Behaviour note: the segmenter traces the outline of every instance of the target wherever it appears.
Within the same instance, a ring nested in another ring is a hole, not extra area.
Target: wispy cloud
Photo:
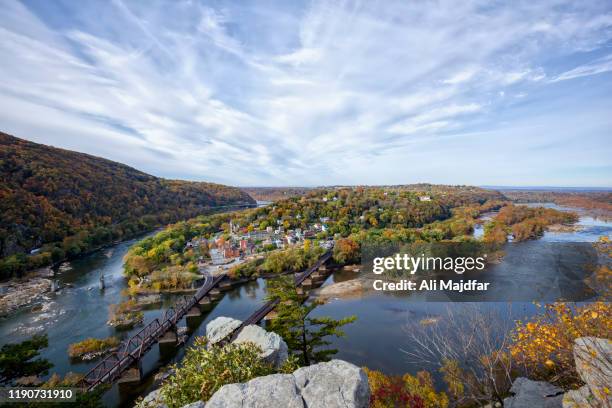
[[[562,73],[555,77],[551,79],[551,82],[555,82],[568,80],[582,77],[587,76],[595,75],[612,71],[612,54],[586,64],[582,65]]]
[[[3,130],[37,141],[105,156],[162,176],[209,180],[241,185],[284,184],[389,183],[419,181],[496,184],[513,168],[509,164],[483,174],[473,160],[451,177],[436,162],[458,163],[457,152],[468,149],[483,158],[502,145],[497,138],[520,122],[521,134],[512,136],[526,141],[545,136],[553,143],[558,134],[570,131],[572,124],[551,120],[543,125],[541,119],[555,103],[561,103],[558,87],[564,83],[564,116],[582,115],[609,107],[611,57],[602,55],[612,39],[612,7],[605,2],[525,1],[492,5],[480,1],[404,2],[334,2],[330,1],[263,3],[175,1],[137,2],[22,2],[6,1],[0,11],[0,119]],[[611,123],[606,118],[590,115],[591,127],[574,127],[576,139],[602,140]],[[504,153],[531,169],[530,177],[537,177],[541,159],[512,144]],[[577,86],[572,90],[572,79],[592,74],[601,83],[596,97]],[[400,157],[410,157],[413,170],[389,167]],[[591,162],[601,160],[610,149],[609,144],[594,152]],[[611,175],[600,174],[598,180],[580,182],[595,184]]]

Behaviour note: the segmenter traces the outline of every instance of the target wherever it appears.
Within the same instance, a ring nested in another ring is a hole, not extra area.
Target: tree
[[[53,365],[48,360],[39,358],[34,359],[40,354],[40,350],[48,346],[48,339],[46,335],[35,335],[30,339],[20,343],[14,344],[10,343],[3,346],[0,350],[0,384],[10,384],[19,377],[46,374]]]
[[[345,264],[353,262],[359,262],[360,256],[360,248],[359,244],[350,238],[342,238],[337,241],[334,247],[333,256],[335,261],[341,264]]]
[[[451,406],[483,406],[489,404],[502,403],[511,385],[514,366],[508,347],[511,343],[512,309],[500,310],[493,307],[468,304],[447,309],[442,323],[426,324],[418,321],[404,327],[410,345],[402,350],[413,362],[439,368],[447,385],[452,401]]]
[[[220,388],[224,385],[232,383],[242,383],[256,377],[272,374],[276,371],[272,366],[261,359],[261,349],[253,343],[229,344],[223,347],[208,348],[206,337],[199,337],[195,339],[194,346],[188,350],[180,366],[173,366],[173,372],[161,387],[161,393],[164,403],[171,408],[181,407],[199,400],[206,401]],[[146,404],[140,403],[137,407],[144,407]]]
[[[280,302],[276,308],[276,317],[269,322],[269,329],[280,335],[286,342],[291,353],[297,356],[301,365],[308,365],[312,363],[330,360],[328,359],[339,350],[324,348],[332,343],[325,337],[332,336],[342,337],[345,333],[339,328],[355,321],[357,317],[353,316],[338,320],[327,317],[309,317],[310,313],[322,303],[315,301],[303,304],[301,296],[297,292],[292,277],[284,276],[269,282],[268,290],[268,299],[274,299],[278,298]]]

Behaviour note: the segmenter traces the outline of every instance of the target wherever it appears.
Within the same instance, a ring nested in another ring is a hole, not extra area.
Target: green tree
[[[330,360],[328,359],[339,350],[327,348],[331,343],[326,337],[331,336],[343,337],[345,333],[339,328],[355,321],[357,317],[353,316],[338,320],[327,317],[310,317],[310,313],[322,303],[316,301],[304,303],[302,297],[298,294],[292,277],[284,276],[269,282],[268,290],[268,299],[279,299],[280,303],[276,307],[276,317],[269,322],[269,329],[282,336],[286,342],[291,353],[297,356],[301,365],[308,365],[312,363]]]
[[[161,394],[165,404],[172,408],[181,407],[199,400],[206,401],[220,388],[224,385],[232,383],[242,383],[256,377],[272,374],[276,371],[272,366],[260,358],[261,349],[253,343],[229,344],[223,347],[208,348],[206,337],[199,337],[195,339],[194,346],[187,350],[185,357],[179,366],[173,366],[174,372],[165,382],[161,389]],[[137,407],[145,406],[141,403]]]
[[[0,351],[0,384],[10,384],[19,377],[46,374],[52,365],[47,359],[35,358],[40,354],[40,350],[48,346],[48,339],[46,335],[36,335],[30,339],[20,343],[14,344],[11,343],[3,345]]]

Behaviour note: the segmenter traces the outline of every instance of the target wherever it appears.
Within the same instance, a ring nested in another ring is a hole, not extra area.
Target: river
[[[43,350],[42,357],[49,359],[54,365],[51,371],[63,374],[71,371],[84,373],[96,363],[73,363],[67,355],[68,345],[89,337],[103,338],[112,335],[126,337],[135,331],[117,332],[106,324],[110,304],[121,302],[121,291],[127,286],[123,276],[122,259],[135,240],[121,243],[72,262],[72,269],[60,273],[57,277],[63,289],[47,296],[41,308],[26,309],[0,321],[0,344],[20,341],[37,333],[48,333],[49,347]],[[404,295],[373,293],[359,299],[334,299],[316,309],[313,314],[338,318],[356,315],[358,321],[345,327],[346,337],[332,340],[332,347],[339,349],[336,357],[392,374],[413,373],[424,367],[421,363],[411,362],[403,351],[411,346],[407,338],[411,325],[426,318],[443,319],[449,307],[456,308],[464,307],[465,303],[431,302],[416,301]],[[514,271],[503,265],[528,254],[535,256],[544,252],[553,257],[561,254],[563,247],[553,244],[559,242],[594,242],[601,236],[612,237],[612,223],[594,219],[582,214],[579,223],[582,228],[578,231],[569,233],[546,233],[542,239],[520,244],[517,251],[509,251],[504,260],[493,274],[499,279],[506,279]],[[259,279],[227,292],[209,313],[204,316],[194,335],[204,334],[205,324],[219,315],[243,319],[260,306],[265,295],[265,281]],[[107,406],[129,405],[136,395],[146,392],[152,381],[152,375],[161,364],[180,360],[184,352],[184,347],[169,360],[162,362],[155,346],[143,360],[143,369],[149,379],[131,395],[122,394],[115,386],[104,397]],[[535,306],[529,302],[514,302],[508,321],[535,313]],[[175,296],[165,296],[163,305],[145,312],[146,323],[159,315],[175,300]],[[328,284],[354,278],[357,273],[340,270],[331,275],[324,284]],[[482,307],[507,310],[507,302],[480,303]],[[552,265],[539,263],[537,267],[538,274],[556,272]],[[106,290],[99,290],[99,276],[105,275]],[[193,334],[187,343],[193,341]]]

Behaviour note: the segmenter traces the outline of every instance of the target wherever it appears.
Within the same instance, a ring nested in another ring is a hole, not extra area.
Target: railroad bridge
[[[225,275],[219,275],[214,277],[206,273],[202,285],[193,296],[183,298],[172,307],[165,311],[162,316],[153,320],[126,341],[121,344],[118,350],[110,354],[90,370],[81,381],[81,385],[89,391],[102,384],[109,384],[130,375],[130,371],[137,371],[136,380],[140,381],[140,371],[137,367],[143,357],[155,344],[159,344],[160,348],[166,345],[176,346],[179,342],[178,323],[183,317],[200,316],[201,310],[206,309],[217,299],[221,296],[220,291],[231,287],[231,280]],[[320,257],[313,266],[295,275],[295,285],[302,290],[309,288],[326,276],[328,272],[324,266],[331,258],[332,250],[330,249]],[[250,316],[234,331],[225,339],[225,343],[233,341],[243,328],[252,324],[258,324],[269,313],[275,308],[279,301],[275,299],[267,302]]]

